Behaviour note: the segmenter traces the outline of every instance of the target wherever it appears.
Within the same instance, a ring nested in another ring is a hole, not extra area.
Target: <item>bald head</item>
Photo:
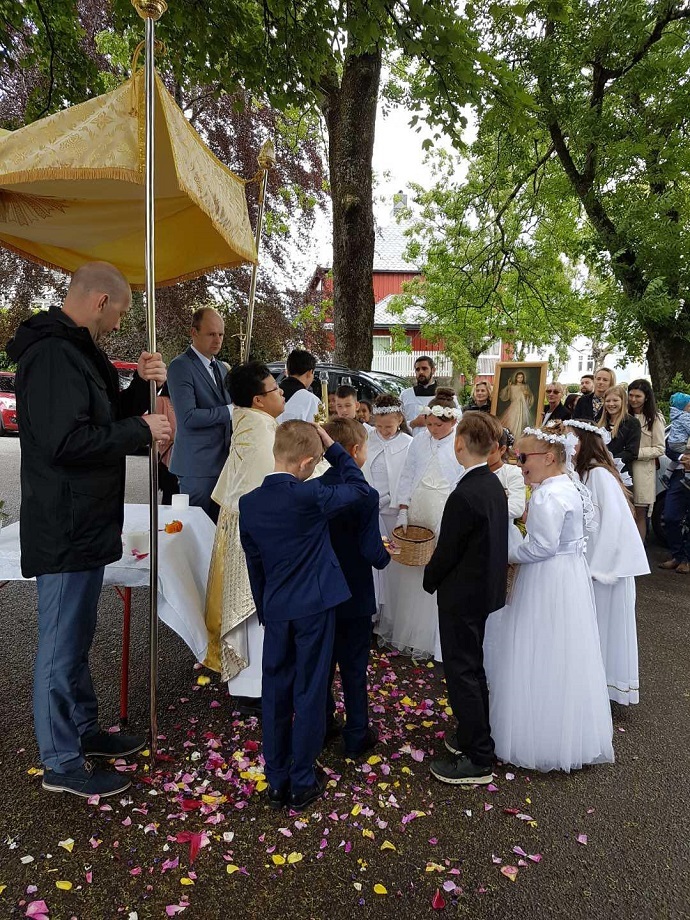
[[[78,325],[88,328],[93,338],[97,342],[109,333],[119,328],[121,318],[129,311],[131,304],[131,290],[128,282],[120,270],[110,263],[100,261],[87,263],[74,272],[62,310]]]

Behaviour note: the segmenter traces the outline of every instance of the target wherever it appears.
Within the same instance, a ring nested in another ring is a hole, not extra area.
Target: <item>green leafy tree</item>
[[[479,115],[479,142],[487,147],[507,144],[514,150],[517,169],[530,178],[534,196],[551,215],[577,207],[574,220],[583,260],[602,286],[601,313],[611,310],[615,320],[611,331],[621,349],[630,355],[645,349],[654,386],[661,392],[677,370],[690,374],[690,306],[688,266],[688,182],[690,155],[687,139],[690,93],[687,77],[690,67],[690,7],[681,0],[608,0],[593,4],[585,0],[534,0],[528,3],[494,3],[481,0],[466,7],[480,34],[484,52],[508,63],[522,91],[508,98],[486,81]],[[550,184],[537,180],[540,173],[551,175],[555,170],[563,177],[563,196],[559,202],[549,193]]]

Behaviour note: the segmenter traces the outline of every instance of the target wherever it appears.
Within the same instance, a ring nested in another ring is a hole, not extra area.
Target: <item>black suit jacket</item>
[[[621,422],[617,435],[611,439],[608,448],[613,457],[622,460],[624,472],[631,473],[631,463],[638,457],[641,438],[641,426],[639,420],[634,416],[630,415]]]
[[[571,418],[571,414],[562,403],[559,403],[553,412],[549,417],[548,421],[557,420],[568,420]],[[549,407],[547,403],[544,407],[542,419],[549,411]],[[541,424],[544,424],[543,420]]]
[[[593,403],[594,397],[594,392],[587,394],[582,394],[575,405],[574,418],[589,421],[596,423],[600,420],[603,409],[603,399],[601,408],[595,412]]]
[[[437,546],[431,559],[425,569],[423,587],[429,593],[437,592],[439,610],[452,610],[462,615],[485,616],[505,605],[507,581],[508,551],[508,511],[506,494],[498,478],[485,465],[469,471],[464,475],[446,502]]]

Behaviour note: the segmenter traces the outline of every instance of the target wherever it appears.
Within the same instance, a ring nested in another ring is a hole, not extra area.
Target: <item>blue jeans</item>
[[[39,635],[34,678],[34,723],[41,761],[47,769],[63,773],[79,768],[84,762],[80,738],[98,730],[98,705],[89,670],[88,657],[96,627],[97,607],[104,576],[104,566],[96,569],[78,572],[42,575],[37,577]]]
[[[267,779],[272,788],[281,788],[289,780],[293,794],[301,792],[315,783],[314,763],[322,748],[326,729],[325,704],[333,647],[335,612],[331,609],[317,614],[293,620],[265,622],[262,668],[262,736]]]
[[[687,519],[690,523],[690,490],[683,485],[682,480],[686,471],[682,469],[672,471],[665,500],[664,511],[664,527],[669,549],[674,559],[679,562],[690,562],[690,530],[683,535],[683,524]]]

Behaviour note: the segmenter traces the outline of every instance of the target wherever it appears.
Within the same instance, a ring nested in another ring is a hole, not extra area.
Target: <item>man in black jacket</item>
[[[131,305],[131,291],[125,277],[111,264],[95,261],[75,271],[62,309],[54,307],[23,322],[5,350],[18,365],[16,390],[21,449],[21,490],[20,530],[22,574],[37,580],[39,636],[34,683],[34,725],[44,770],[43,789],[86,796],[119,794],[131,784],[118,773],[93,769],[89,757],[123,757],[144,747],[145,737],[101,732],[98,723],[98,707],[87,661],[96,626],[97,606],[106,565],[121,558],[126,455],[157,441],[166,442],[172,433],[165,415],[141,416],[149,407],[149,380],[162,384],[167,372],[159,354],[142,353],[131,385],[120,394],[117,373],[97,343],[118,326]]]
[[[436,549],[425,570],[423,586],[428,593],[437,593],[441,647],[450,703],[458,725],[455,733],[446,733],[445,744],[451,758],[434,760],[431,765],[432,775],[442,782],[459,785],[491,783],[494,758],[494,744],[490,731],[488,689],[483,663],[483,644],[486,620],[489,614],[505,605],[508,561],[508,510],[505,492],[497,476],[488,469],[487,456],[496,446],[503,430],[496,419],[483,413],[471,412],[462,417],[456,429],[455,451],[458,460],[465,468],[457,486],[446,502]]]

